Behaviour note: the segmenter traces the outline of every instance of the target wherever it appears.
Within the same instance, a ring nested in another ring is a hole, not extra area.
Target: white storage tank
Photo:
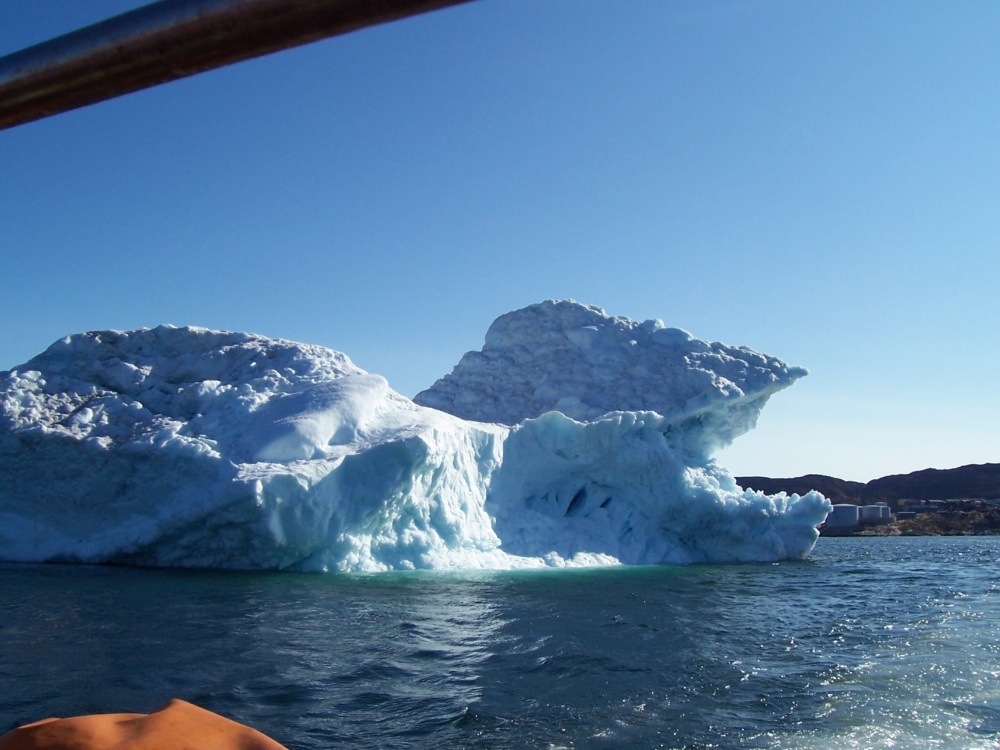
[[[859,523],[859,506],[852,504],[834,504],[831,511],[826,518],[826,526],[830,528],[845,529],[856,527]]]
[[[882,518],[882,510],[881,506],[875,505],[870,505],[860,507],[860,518],[862,522],[871,523],[878,523]]]

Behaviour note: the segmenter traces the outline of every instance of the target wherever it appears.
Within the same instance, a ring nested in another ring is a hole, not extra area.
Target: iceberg
[[[320,347],[243,333],[168,326],[130,331],[97,331],[69,336],[21,366],[0,374],[0,559],[186,567],[360,572],[365,571],[782,560],[808,555],[831,505],[819,494],[769,496],[743,488],[710,456],[751,427],[769,397],[807,373],[746,348],[707,343],[656,321],[636,322],[570,301],[540,303],[502,316],[490,328],[482,351],[467,354],[451,373],[412,400],[393,391],[383,377],[363,371],[344,354]]]

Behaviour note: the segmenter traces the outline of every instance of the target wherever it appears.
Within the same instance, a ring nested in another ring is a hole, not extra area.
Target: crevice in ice
[[[582,487],[574,494],[566,510],[564,515],[568,517],[576,514],[580,509],[587,496],[586,487]]]

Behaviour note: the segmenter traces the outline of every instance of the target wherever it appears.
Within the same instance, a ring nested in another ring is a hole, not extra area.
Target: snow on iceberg
[[[820,494],[767,496],[742,489],[710,458],[711,450],[750,428],[767,398],[805,372],[746,349],[707,344],[657,322],[637,324],[573,302],[546,302],[504,316],[491,327],[483,352],[466,356],[452,374],[418,397],[424,407],[392,391],[384,378],[364,372],[338,351],[246,334],[164,326],[127,332],[105,331],[69,336],[19,368],[0,374],[0,560],[70,561],[169,566],[357,571],[426,568],[505,568],[556,565],[773,560],[805,556],[830,505]]]

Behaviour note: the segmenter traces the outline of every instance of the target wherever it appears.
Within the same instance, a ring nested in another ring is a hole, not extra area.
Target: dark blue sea
[[[154,709],[176,696],[260,729],[293,750],[337,748],[991,748],[1000,747],[1000,538],[822,538],[808,561],[774,564],[625,568],[545,572],[334,575],[187,572],[72,566],[0,565],[0,732],[45,717]]]

